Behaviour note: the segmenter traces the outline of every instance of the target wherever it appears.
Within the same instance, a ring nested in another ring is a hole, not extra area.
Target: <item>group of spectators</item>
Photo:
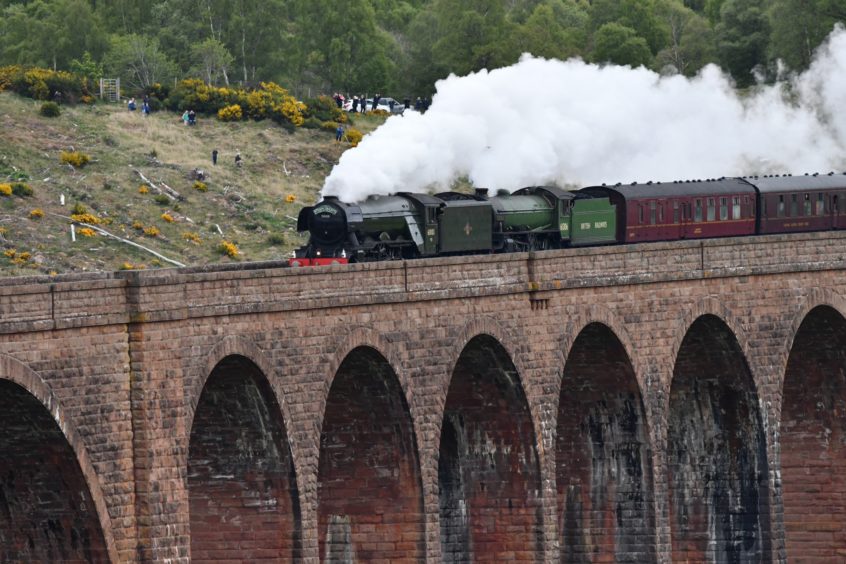
[[[142,104],[141,108],[142,114],[147,118],[151,112],[151,108],[149,96],[145,94]],[[133,97],[128,100],[127,106],[129,111],[136,111],[137,107],[136,99]]]
[[[373,110],[377,109],[382,98],[381,94],[376,93],[370,101],[363,95],[345,95],[336,91],[332,97],[338,108],[347,110],[351,112],[366,112],[368,109]],[[417,97],[413,106],[416,111],[421,112],[426,111],[431,103],[431,98],[425,98]],[[387,104],[391,113],[393,113],[395,104],[399,103],[390,97]],[[412,107],[410,98],[403,99],[403,109],[408,109]]]

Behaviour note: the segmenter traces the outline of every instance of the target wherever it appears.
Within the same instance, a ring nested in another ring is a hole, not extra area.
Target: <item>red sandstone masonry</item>
[[[517,369],[534,428],[540,475],[540,542],[538,546],[490,545],[495,550],[511,550],[514,557],[553,562],[568,548],[559,528],[556,475],[558,403],[565,361],[577,336],[591,322],[601,323],[623,344],[644,406],[653,484],[654,548],[646,547],[638,535],[638,551],[655,551],[660,562],[672,561],[666,448],[673,369],[686,332],[702,314],[720,318],[735,338],[750,372],[761,413],[769,472],[770,518],[765,541],[773,550],[764,559],[783,562],[794,550],[836,560],[843,533],[830,520],[797,518],[798,508],[812,501],[842,515],[846,502],[797,489],[794,475],[822,490],[843,485],[826,477],[843,473],[843,452],[826,450],[832,442],[800,440],[802,450],[779,441],[783,378],[793,345],[797,366],[808,365],[825,332],[816,331],[794,343],[801,322],[816,305],[829,306],[841,320],[846,311],[846,233],[831,233],[686,242],[293,270],[271,263],[206,268],[0,280],[0,355],[29,374],[54,396],[61,429],[75,437],[73,447],[90,487],[94,483],[115,561],[187,561],[191,544],[187,469],[192,417],[205,380],[216,362],[237,353],[259,366],[276,400],[290,443],[300,504],[303,561],[318,562],[317,478],[323,410],[336,371],[348,353],[359,346],[373,347],[388,360],[400,383],[417,443],[425,528],[423,551],[430,562],[440,561],[438,455],[447,390],[461,351],[477,334],[489,334],[501,344]],[[787,424],[796,437],[817,437],[821,427],[796,427],[794,413],[808,408],[811,400],[798,398],[790,386]],[[384,550],[398,558],[418,542],[407,538],[409,544],[385,542]],[[831,461],[825,474],[801,462],[821,456]],[[784,475],[785,504],[777,476],[781,459],[793,469]],[[603,531],[603,551],[627,544],[610,542],[611,528]],[[574,365],[573,379],[589,381],[589,370]],[[573,441],[585,439],[576,425],[567,425]],[[600,479],[591,491],[601,492],[613,485]]]

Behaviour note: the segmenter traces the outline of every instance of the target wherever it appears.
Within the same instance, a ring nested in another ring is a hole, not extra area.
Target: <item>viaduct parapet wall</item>
[[[846,233],[834,232],[292,269],[273,263],[0,280],[0,561],[134,562],[287,561],[308,562],[673,562],[844,562],[846,551]]]

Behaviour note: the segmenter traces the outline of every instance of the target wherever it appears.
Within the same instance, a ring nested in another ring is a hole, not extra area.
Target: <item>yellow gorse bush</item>
[[[80,229],[76,232],[81,236],[88,237],[94,237],[96,236],[96,232],[92,229],[87,227],[84,227]]]
[[[201,244],[202,240],[199,234],[195,232],[186,231],[182,233],[182,237],[186,240],[191,242],[195,244]]]
[[[103,222],[102,219],[95,215],[85,212],[87,213],[71,214],[71,220],[78,223],[95,224],[99,224]]]
[[[149,190],[147,186],[145,185],[140,185],[138,189],[138,193],[141,194],[145,194],[149,193]]]
[[[225,240],[218,245],[217,250],[222,254],[228,255],[229,257],[234,258],[238,257],[239,251],[236,244]]]
[[[61,151],[60,156],[60,162],[68,164],[76,168],[80,168],[86,165],[91,160],[89,155],[78,151]]]
[[[4,184],[0,184],[0,195],[7,197],[10,197],[12,194],[12,188],[11,184],[5,183]]]
[[[193,183],[193,189],[194,189],[201,192],[207,192],[208,188],[207,184],[203,182],[198,180]]]
[[[160,231],[157,227],[153,226],[143,228],[143,232],[145,236],[153,237],[157,237],[160,233]]]
[[[222,121],[237,121],[241,120],[243,115],[241,106],[237,104],[234,104],[220,109],[217,114],[218,119]]]
[[[32,219],[40,219],[44,217],[44,211],[40,208],[36,208],[32,210],[31,209],[29,216]]]
[[[172,223],[175,221],[173,217],[169,213],[165,213],[161,215],[161,219],[165,221],[165,222]]]
[[[359,130],[354,128],[351,128],[346,131],[345,137],[354,148],[358,145],[363,138],[363,134]]]

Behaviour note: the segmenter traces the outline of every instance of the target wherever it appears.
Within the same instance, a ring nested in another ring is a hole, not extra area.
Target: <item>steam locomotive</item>
[[[296,230],[310,234],[308,243],[295,251],[289,263],[298,266],[485,253],[515,252],[584,246],[842,229],[846,227],[846,173],[821,175],[745,177],[641,184],[592,186],[570,192],[554,186],[535,186],[490,197],[484,188],[472,194],[449,192],[432,195],[400,192],[391,196],[373,196],[361,203],[351,204],[330,196],[313,206],[301,209]]]

